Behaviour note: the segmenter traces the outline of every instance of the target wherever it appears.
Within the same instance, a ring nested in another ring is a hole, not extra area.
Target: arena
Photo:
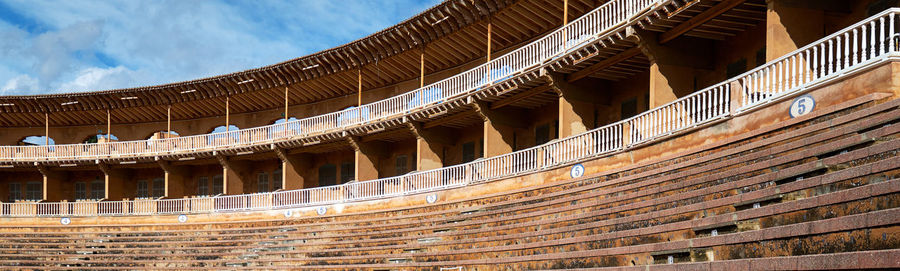
[[[900,268],[900,179],[900,98],[900,35],[900,0],[447,0],[394,26],[342,46],[260,68],[195,80],[136,88],[28,96],[0,96],[0,269],[49,270],[151,269],[442,270],[885,270]]]

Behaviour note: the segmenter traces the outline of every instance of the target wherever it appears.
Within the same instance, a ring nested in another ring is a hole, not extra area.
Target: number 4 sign
[[[789,109],[789,114],[791,118],[795,118],[810,113],[814,108],[816,103],[813,97],[807,94],[796,98],[791,105]]]

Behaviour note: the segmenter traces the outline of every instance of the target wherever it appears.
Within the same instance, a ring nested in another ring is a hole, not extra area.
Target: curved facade
[[[0,206],[0,268],[156,269],[230,268],[345,270],[543,270],[660,269],[735,270],[900,269],[900,124],[900,81],[900,9],[897,1],[742,0],[704,1],[635,0],[589,1],[448,1],[394,27],[342,47],[266,68],[184,84],[211,84],[204,90],[166,85],[158,101],[211,113],[169,122],[166,127],[123,128],[141,123],[114,124],[112,116],[155,105],[136,104],[99,111],[118,141],[73,127],[49,126],[51,116],[98,114],[96,109],[45,112],[45,135],[66,133],[98,143],[0,147],[0,193],[7,196]],[[304,77],[293,65],[319,57],[333,62],[335,73],[288,83],[273,70],[286,69]],[[363,75],[374,64],[353,57],[402,60],[404,55],[418,56],[418,81],[409,64],[391,64],[394,74],[377,80]],[[30,98],[85,106],[101,104],[94,99],[144,102],[144,98],[120,99],[114,91]],[[300,93],[302,86],[343,85],[349,93]],[[11,127],[3,129],[5,139],[41,134],[38,128]],[[464,52],[475,43],[466,30],[485,33],[484,54]],[[332,81],[358,65],[356,84]],[[206,96],[193,101],[171,98],[195,93]],[[407,39],[396,37],[401,30],[421,31]],[[202,105],[211,103],[222,107],[223,116]],[[419,53],[404,40],[425,44]],[[268,82],[269,90],[252,89]],[[302,103],[298,95],[314,95]]]
[[[5,181],[8,201],[28,200],[103,203],[114,199],[155,198],[184,202],[180,198],[223,194],[234,195],[285,190],[272,195],[296,198],[283,206],[325,204],[338,201],[378,198],[488,181],[624,151],[732,116],[742,114],[806,85],[885,56],[881,53],[849,55],[851,47],[893,49],[892,44],[850,42],[841,35],[859,35],[856,39],[893,42],[891,29],[850,29],[822,41],[823,50],[812,45],[791,53],[783,44],[801,45],[817,39],[783,31],[812,27],[779,19],[778,13],[803,12],[820,15],[822,28],[838,30],[884,7],[880,2],[827,5],[767,4],[760,1],[726,1],[710,6],[667,1],[631,0],[604,3],[566,1],[557,7],[541,1],[495,2],[445,2],[398,25],[341,47],[268,67],[218,77],[156,87],[101,92],[24,97],[3,97],[5,116],[41,115],[33,109],[44,108],[44,134],[58,143],[71,142],[53,136],[61,132],[79,140],[95,138],[99,143],[0,147],[0,163],[9,174]],[[386,42],[399,29],[419,29],[420,45],[418,80],[402,75],[373,78],[362,75],[375,64],[331,56],[389,60],[414,51],[409,43],[393,47],[392,54],[363,46]],[[134,110],[158,109],[165,104],[167,120],[173,118],[172,108],[189,107],[202,112],[193,119],[169,120],[163,128],[138,128],[144,113],[132,122],[114,124],[113,116],[134,116]],[[349,85],[328,81],[326,76],[357,69],[356,97],[297,91],[297,85]],[[460,47],[440,43],[476,44],[467,31],[477,31],[486,30],[483,57],[476,53],[441,59]],[[99,109],[106,117],[105,130],[121,140],[109,140],[103,135],[81,134],[80,121],[97,115]],[[294,82],[274,70],[298,70],[304,75],[307,70],[326,69],[332,72]],[[3,136],[17,140],[40,134],[38,128],[9,128]],[[426,77],[426,56],[456,68],[433,71]],[[219,125],[226,131],[191,136],[178,127],[179,121],[193,131],[207,132]],[[417,182],[414,188],[385,191],[385,183]],[[248,196],[239,196],[244,203],[223,209],[272,208],[271,202],[255,207],[247,206]],[[50,126],[51,118],[70,118],[71,127]],[[294,117],[297,108],[306,115],[278,123],[275,112]],[[303,105],[292,104],[293,95],[314,95]],[[207,117],[220,104],[224,115]],[[317,200],[293,194],[321,193]],[[525,13],[535,15],[528,23],[519,22]],[[747,72],[751,55],[757,68]],[[496,42],[507,46],[499,51],[491,48]],[[553,18],[567,24],[554,29]],[[281,107],[273,96],[272,91],[281,94]],[[332,190],[362,190],[366,193],[336,192]],[[452,19],[453,28],[439,25]],[[812,72],[799,68],[811,64]],[[251,123],[276,123],[261,127]],[[420,26],[431,19],[430,27]],[[840,50],[848,51],[842,60]]]

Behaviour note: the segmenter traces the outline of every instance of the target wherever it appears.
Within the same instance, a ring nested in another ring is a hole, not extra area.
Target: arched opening
[[[82,143],[98,143],[103,142],[118,141],[118,137],[112,134],[106,135],[108,134],[97,133],[99,134],[89,136],[82,141]]]
[[[153,133],[146,138],[147,142],[147,146],[153,148],[153,147],[162,148],[170,148],[175,146],[171,143],[165,145],[165,142],[157,142],[156,140],[179,137],[179,134],[174,131],[159,131]]]
[[[222,125],[220,125],[210,130],[209,134],[226,132],[226,126]],[[240,128],[234,125],[229,125],[227,131],[229,131],[230,132],[239,130]]]
[[[359,107],[351,106],[344,109],[340,114],[338,120],[339,121],[338,125],[347,125],[357,123],[363,123],[369,120],[370,116],[369,107]]]
[[[281,123],[297,121],[298,119],[294,117],[291,117],[287,119],[283,118],[273,121],[272,124],[281,124]]]
[[[27,146],[55,145],[55,140],[51,138],[45,137],[47,136],[27,136],[17,143],[20,145]]]
[[[283,118],[273,121],[274,126],[269,131],[269,138],[283,138],[298,135],[301,133],[301,128],[297,118],[291,117],[287,119]]]
[[[171,138],[181,136],[175,131],[159,131],[151,134],[145,139],[149,140]]]
[[[234,125],[229,125],[227,129],[224,125],[214,127],[209,134],[207,142],[210,145],[228,145],[239,140],[239,134],[238,131],[241,129]]]

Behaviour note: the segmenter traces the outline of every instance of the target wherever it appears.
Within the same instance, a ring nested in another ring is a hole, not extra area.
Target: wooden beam
[[[412,136],[408,132],[401,129],[393,129],[395,130],[384,131],[367,134],[360,137],[360,142],[384,141],[391,141],[394,139],[401,138],[406,139]]]
[[[660,34],[659,39],[659,43],[662,44],[672,40],[686,33],[725,12],[743,3],[746,0],[725,0],[705,11],[664,33]]]
[[[465,111],[460,113],[442,118],[437,120],[431,121],[424,124],[424,128],[427,129],[439,126],[441,126],[447,123],[454,122],[458,120],[463,119],[470,117],[471,117],[471,111]]]
[[[550,90],[550,85],[543,85],[518,93],[508,98],[491,103],[490,109],[497,109],[517,102],[547,91]]]
[[[641,53],[641,51],[638,47],[634,47],[597,63],[590,66],[586,68],[574,73],[567,76],[567,82],[573,82],[588,76],[616,64],[617,63],[630,58]]]
[[[490,122],[494,124],[504,125],[515,128],[525,128],[528,126],[517,118],[524,115],[526,113],[521,110],[513,110],[505,109],[505,112],[499,112],[499,110],[491,110],[487,102],[475,99],[472,105],[475,109],[475,111],[484,122]]]
[[[540,29],[543,24],[536,22],[532,16],[525,14],[522,10],[512,9],[511,8],[510,12],[515,14],[515,17],[523,19],[521,22],[518,22],[526,32],[540,32],[534,29]]]

